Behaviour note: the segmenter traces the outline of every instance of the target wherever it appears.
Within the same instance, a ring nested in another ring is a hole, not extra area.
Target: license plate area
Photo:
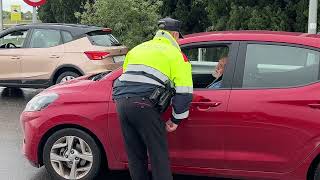
[[[122,56],[115,56],[113,57],[113,61],[116,63],[120,63],[124,62],[125,58],[125,55],[120,55]]]

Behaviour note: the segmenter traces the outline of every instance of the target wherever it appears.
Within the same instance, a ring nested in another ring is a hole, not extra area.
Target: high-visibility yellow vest
[[[193,86],[191,68],[191,64],[185,60],[178,44],[169,32],[163,30],[159,30],[156,34],[153,40],[148,41],[137,46],[130,51],[126,56],[123,68],[124,73],[127,71],[143,71],[147,73],[151,74],[157,77],[162,80],[169,79],[173,84],[176,90],[176,93],[192,93]],[[159,84],[150,78],[135,76],[130,75],[126,75],[127,78],[122,77],[120,80],[131,79],[127,76],[131,76],[132,78],[131,81],[139,81],[140,77],[142,79],[140,82]]]
[[[137,46],[130,51],[126,56],[123,68],[123,73],[119,78],[120,81],[136,82],[152,84],[159,86],[163,86],[170,79],[171,85],[176,89],[176,93],[172,100],[173,111],[172,112],[172,119],[175,123],[179,123],[183,119],[188,117],[189,113],[189,106],[192,99],[193,86],[192,77],[191,65],[184,57],[178,44],[168,31],[159,30],[153,39]],[[144,75],[146,74],[151,75],[157,79]]]

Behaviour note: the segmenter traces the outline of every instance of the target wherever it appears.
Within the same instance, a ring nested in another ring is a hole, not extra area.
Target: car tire
[[[71,71],[66,71],[68,72],[63,72],[63,73],[59,75],[55,83],[55,84],[59,84],[59,83],[63,82],[79,77],[80,75],[76,73]]]
[[[313,177],[309,179],[312,180],[319,180],[320,178],[320,162],[314,170]]]
[[[49,173],[53,179],[63,180],[70,179],[91,180],[95,178],[99,173],[101,162],[102,157],[100,148],[95,141],[90,135],[83,131],[78,129],[70,128],[66,128],[56,132],[50,136],[45,144],[43,151],[43,161],[46,168]],[[74,165],[75,172],[73,177],[71,174],[71,170]],[[71,149],[68,154],[68,146]],[[79,142],[83,139],[82,143]],[[85,152],[82,151],[83,148]],[[69,158],[67,157],[69,153]],[[68,145],[71,144],[71,146]]]

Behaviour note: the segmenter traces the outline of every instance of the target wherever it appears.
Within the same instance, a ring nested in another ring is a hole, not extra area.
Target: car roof
[[[2,32],[1,33],[1,34],[6,33],[17,30],[36,28],[53,29],[67,31],[71,33],[74,37],[83,35],[89,32],[96,31],[104,29],[103,27],[92,26],[79,24],[73,24],[55,23],[37,23],[33,24],[27,24],[17,25],[13,27],[9,28]]]
[[[184,36],[184,39],[180,39],[179,42],[182,45],[193,43],[205,42],[216,41],[248,41],[275,42],[282,43],[295,44],[309,46],[313,47],[320,48],[320,35],[297,32],[270,31],[252,30],[241,30],[239,31],[224,31],[206,32],[190,34]]]

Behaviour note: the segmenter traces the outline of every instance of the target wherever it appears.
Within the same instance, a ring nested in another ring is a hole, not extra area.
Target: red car
[[[188,57],[193,66],[194,93],[189,118],[183,121],[175,133],[168,133],[169,148],[172,168],[174,173],[245,179],[320,180],[320,85],[319,81],[320,53],[320,36],[298,33],[255,31],[235,31],[233,32],[212,32],[195,34],[187,36],[180,43],[183,51]],[[44,165],[52,175],[60,179],[92,179],[105,163],[110,170],[124,170],[128,168],[127,158],[115,105],[111,97],[113,82],[122,74],[120,70],[82,77],[45,90],[30,101],[21,116],[21,121],[24,131],[23,153],[37,167]],[[214,79],[212,74],[217,63],[220,58],[227,58],[227,63],[223,73],[221,87],[206,88]],[[165,112],[164,121],[169,118],[170,112]]]

